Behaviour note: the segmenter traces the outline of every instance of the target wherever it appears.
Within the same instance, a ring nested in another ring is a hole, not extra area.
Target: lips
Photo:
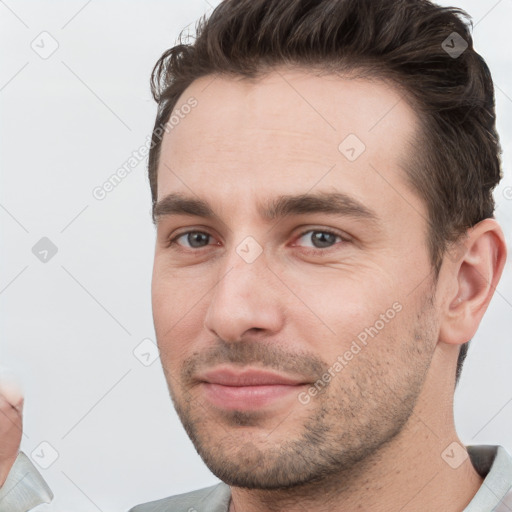
[[[201,375],[200,380],[214,384],[237,387],[250,386],[285,385],[292,386],[308,383],[299,379],[295,379],[271,372],[257,369],[250,369],[242,371],[237,371],[230,369],[218,369],[209,371]]]
[[[308,384],[304,379],[296,378],[258,369],[246,369],[241,371],[230,368],[218,368],[202,373],[198,378],[201,382],[206,399],[216,408],[224,410],[254,410],[272,406],[274,408],[282,405],[299,392],[301,386]]]

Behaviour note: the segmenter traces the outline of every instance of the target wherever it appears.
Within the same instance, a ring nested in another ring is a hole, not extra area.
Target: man
[[[187,432],[208,468],[223,481],[217,486],[137,506],[131,512],[182,511],[243,512],[270,511],[502,511],[512,510],[512,457],[500,446],[463,446],[453,422],[453,394],[470,339],[474,336],[502,273],[506,257],[504,234],[493,216],[492,191],[501,178],[500,148],[495,127],[494,92],[488,67],[476,52],[460,10],[441,8],[425,0],[226,0],[201,25],[194,45],[179,45],[165,52],[154,69],[151,85],[159,106],[148,164],[157,234],[152,291],[154,321],[163,369],[174,405]]]

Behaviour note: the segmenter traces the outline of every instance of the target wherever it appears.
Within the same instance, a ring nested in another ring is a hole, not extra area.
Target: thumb
[[[24,401],[23,391],[21,386],[18,380],[12,375],[0,374],[0,394],[15,408],[20,412],[22,412]]]

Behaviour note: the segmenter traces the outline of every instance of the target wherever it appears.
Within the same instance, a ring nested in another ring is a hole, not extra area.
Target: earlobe
[[[463,244],[463,250],[458,252],[459,258],[447,263],[448,267],[447,271],[455,282],[447,301],[440,329],[440,341],[450,344],[463,344],[473,337],[494,293],[502,273],[505,264],[507,251],[503,232],[495,219],[485,219],[469,230]]]

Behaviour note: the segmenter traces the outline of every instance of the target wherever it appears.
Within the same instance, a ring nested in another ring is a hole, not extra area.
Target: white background
[[[150,293],[154,231],[150,216],[151,199],[144,160],[102,201],[93,198],[92,190],[106,181],[148,139],[157,109],[149,93],[149,74],[160,54],[175,43],[180,30],[189,25],[192,32],[197,19],[219,3],[202,0],[174,1],[63,1],[45,2],[8,0],[0,3],[0,38],[3,51],[0,72],[0,156],[1,160],[0,219],[2,232],[0,286],[1,330],[0,365],[10,367],[23,383],[26,396],[22,450],[29,455],[45,440],[60,454],[54,464],[41,472],[55,493],[54,511],[124,511],[137,504],[212,484],[217,481],[200,460],[173,410],[158,359],[147,368],[132,353],[144,338],[155,340],[151,314]],[[456,398],[456,423],[461,439],[468,444],[500,444],[512,451],[512,346],[510,336],[512,309],[512,270],[510,262],[471,348]],[[473,16],[475,47],[486,59],[495,80],[499,130],[504,152],[504,180],[496,192],[497,214],[512,248],[512,201],[505,198],[507,187],[512,187],[512,72],[511,37],[512,1],[459,0],[456,4]],[[31,249],[43,237],[48,237],[59,250],[47,264],[37,260]],[[30,46],[46,30],[60,47],[44,60]]]

